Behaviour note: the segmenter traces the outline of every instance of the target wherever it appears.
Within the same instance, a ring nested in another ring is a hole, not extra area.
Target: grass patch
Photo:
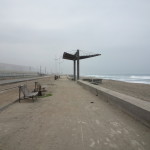
[[[51,94],[47,94],[42,96],[37,96],[40,98],[45,98],[53,95]]]

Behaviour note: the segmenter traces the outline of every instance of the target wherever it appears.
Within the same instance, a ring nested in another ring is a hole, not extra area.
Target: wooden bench
[[[102,79],[94,79],[86,78],[81,80],[86,81],[87,81],[91,83],[92,84],[98,85],[102,83]]]
[[[102,79],[92,79],[92,82],[90,83],[97,85],[102,84]]]
[[[34,103],[34,98],[38,99],[37,98],[38,92],[29,92],[28,87],[27,89],[27,85],[20,85],[19,88],[19,102],[20,104],[21,97],[21,93],[23,93],[24,97],[24,99],[28,98],[32,98],[32,99]]]
[[[55,81],[56,80],[60,78],[60,76],[56,75],[54,77]]]
[[[88,78],[85,78],[81,80],[85,81],[92,82],[92,79]]]
[[[35,87],[34,92],[38,92],[38,96],[42,96],[42,92],[46,92],[46,88],[47,86],[46,85],[42,85],[38,82],[35,82]]]

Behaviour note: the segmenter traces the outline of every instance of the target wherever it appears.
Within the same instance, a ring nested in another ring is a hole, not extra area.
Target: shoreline
[[[150,85],[150,74],[117,74],[115,75],[92,75],[82,76],[82,78],[92,78],[90,79],[95,78],[100,79],[111,80],[120,81],[130,83],[137,83],[146,84]]]

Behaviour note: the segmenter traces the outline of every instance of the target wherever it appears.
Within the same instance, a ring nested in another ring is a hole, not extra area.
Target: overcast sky
[[[81,61],[81,74],[97,74],[140,73],[146,74],[150,73],[150,0],[0,0],[0,62],[13,64],[17,64],[29,66],[33,66],[37,68],[42,67],[53,72],[57,70],[58,72],[58,60],[54,59],[62,58],[63,52],[73,52],[78,49],[81,50],[81,54],[99,53],[103,54],[101,56]],[[62,73],[72,73],[73,62],[67,60],[61,61],[60,65]]]

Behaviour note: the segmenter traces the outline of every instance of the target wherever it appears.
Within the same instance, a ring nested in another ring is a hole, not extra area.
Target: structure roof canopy
[[[73,60],[77,60],[76,52],[74,55],[66,52],[64,52],[63,57],[63,59]],[[89,55],[79,56],[79,59],[84,59],[97,56],[100,56],[102,54],[96,54],[92,55]]]

